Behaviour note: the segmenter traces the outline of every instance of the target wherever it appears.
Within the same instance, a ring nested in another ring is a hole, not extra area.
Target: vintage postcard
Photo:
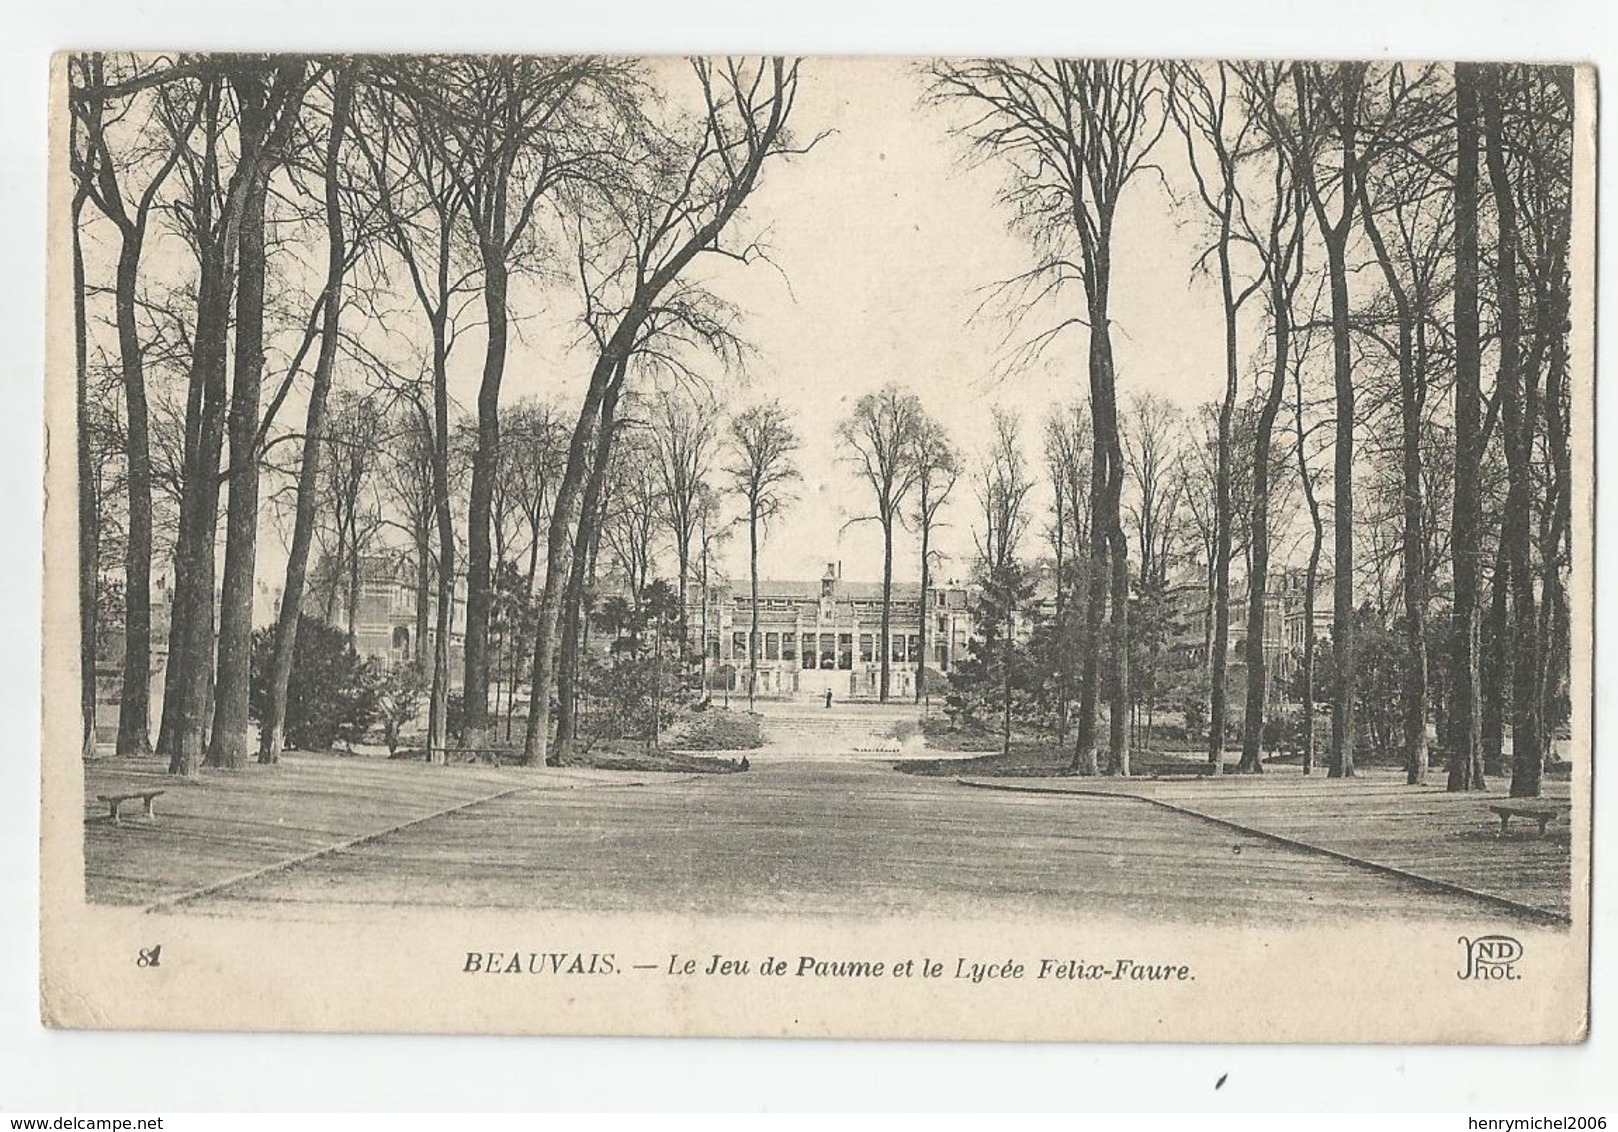
[[[1595,83],[1589,68],[1519,63],[154,54],[63,53],[52,68],[41,1016],[64,1027],[1109,1040],[1567,1043],[1587,1034],[1591,870]]]

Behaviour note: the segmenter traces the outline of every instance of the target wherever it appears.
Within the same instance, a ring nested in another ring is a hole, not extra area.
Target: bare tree
[[[1074,600],[1083,600],[1088,574],[1081,551],[1088,542],[1090,525],[1087,503],[1092,445],[1087,407],[1081,399],[1052,407],[1045,421],[1045,464],[1051,481],[1053,506],[1048,539],[1053,552],[1056,578],[1055,605],[1056,637],[1059,642],[1056,661],[1057,743],[1065,743],[1072,688]],[[1086,611],[1081,604],[1078,615],[1083,618]]]
[[[1541,658],[1532,539],[1531,463],[1534,458],[1538,372],[1523,364],[1519,258],[1519,207],[1506,154],[1506,104],[1518,94],[1515,71],[1502,65],[1486,68],[1478,90],[1483,122],[1484,155],[1494,203],[1498,242],[1495,259],[1498,353],[1497,395],[1501,405],[1500,420],[1508,469],[1508,487],[1502,520],[1501,546],[1511,577],[1512,655],[1512,773],[1510,792],[1513,797],[1539,796],[1545,757],[1541,718]]]
[[[1142,170],[1167,121],[1159,111],[1158,66],[1140,62],[1051,60],[1026,61],[982,60],[940,64],[933,70],[937,97],[967,103],[977,115],[963,131],[978,151],[1009,166],[1012,178],[1003,196],[1019,224],[1031,234],[1041,259],[1020,281],[1039,298],[1058,295],[1067,283],[1080,282],[1085,296],[1084,314],[1067,316],[1032,342],[1036,351],[1069,326],[1086,325],[1089,333],[1089,391],[1093,426],[1092,495],[1092,588],[1087,609],[1087,639],[1098,641],[1102,601],[1110,597],[1109,772],[1128,775],[1128,753],[1128,549],[1119,511],[1125,464],[1119,430],[1110,313],[1114,220],[1125,186]],[[1088,647],[1085,652],[1074,766],[1079,770],[1094,761],[1085,752],[1095,744],[1100,648]]]
[[[598,353],[570,443],[567,466],[558,489],[547,541],[547,574],[539,605],[532,682],[532,704],[523,755],[528,764],[546,761],[557,615],[576,499],[587,473],[591,439],[604,396],[648,335],[648,324],[669,313],[670,294],[679,295],[681,275],[700,255],[728,257],[747,263],[761,257],[756,243],[733,248],[720,239],[755,188],[766,160],[807,150],[793,145],[787,126],[798,91],[798,65],[780,58],[751,64],[731,59],[718,66],[701,59],[692,63],[703,106],[701,118],[651,146],[657,160],[634,166],[639,192],[615,193],[618,227],[634,250],[607,267],[612,282],[585,287],[591,308],[586,317],[597,337]],[[625,145],[644,146],[645,140],[625,139]],[[611,303],[598,298],[609,291],[617,297]]]
[[[505,369],[509,335],[508,282],[532,238],[531,225],[542,199],[595,160],[613,132],[601,120],[616,113],[631,84],[633,63],[593,57],[443,56],[412,60],[393,69],[392,79],[413,105],[417,127],[436,152],[459,203],[458,215],[469,227],[481,270],[486,346],[477,402],[478,429],[469,495],[464,697],[466,716],[464,740],[469,747],[481,745],[489,726],[489,620],[492,595],[491,514],[499,448],[499,397]]]
[[[883,569],[879,656],[879,700],[884,703],[889,699],[891,675],[891,603],[894,526],[903,521],[905,502],[916,486],[920,470],[914,454],[924,426],[925,414],[917,395],[891,383],[874,394],[861,395],[849,416],[838,423],[838,436],[852,453],[850,460],[875,496],[875,515],[858,517],[851,522],[873,519],[881,526],[883,541]]]
[[[1176,463],[1174,448],[1180,415],[1172,405],[1147,393],[1134,398],[1126,415],[1123,441],[1126,470],[1135,487],[1129,510],[1141,556],[1137,584],[1142,591],[1166,585],[1183,481],[1173,474]]]
[[[983,528],[976,536],[986,605],[997,616],[1001,647],[1002,753],[1009,753],[1012,727],[1012,696],[1017,617],[1022,608],[1023,572],[1017,558],[1030,521],[1026,504],[1034,486],[1022,451],[1019,417],[998,407],[993,410],[993,435],[990,449],[979,470],[977,488]]]
[[[749,408],[732,419],[729,428],[731,458],[726,468],[735,492],[743,498],[749,539],[749,562],[751,619],[748,646],[748,693],[750,709],[756,695],[758,648],[758,553],[762,532],[788,503],[791,483],[801,477],[793,456],[802,444],[790,421],[790,414],[777,402],[772,401]]]
[[[1306,402],[1304,380],[1304,362],[1308,352],[1307,330],[1295,345],[1292,366],[1294,422],[1294,447],[1299,479],[1309,518],[1310,548],[1306,566],[1303,599],[1303,651],[1300,663],[1299,683],[1301,706],[1301,757],[1303,774],[1311,774],[1315,764],[1315,735],[1316,605],[1317,583],[1324,536],[1324,524],[1316,487],[1317,479],[1308,446],[1310,435],[1322,422],[1305,427]]]
[[[333,82],[331,122],[325,151],[323,170],[327,239],[327,269],[324,289],[320,343],[306,415],[293,531],[275,629],[268,706],[260,725],[259,762],[268,764],[279,761],[299,618],[302,612],[308,559],[315,527],[321,453],[326,423],[326,409],[336,361],[344,281],[351,257],[340,192],[344,138],[348,126],[355,78],[351,66],[338,69]]]
[[[520,518],[523,530],[520,535],[527,545],[526,583],[531,594],[537,580],[539,557],[557,483],[562,474],[566,451],[567,429],[555,403],[547,399],[511,405],[501,429],[502,490],[512,511]]]
[[[1425,310],[1431,295],[1436,256],[1444,247],[1433,213],[1448,206],[1433,160],[1416,139],[1437,133],[1431,120],[1443,105],[1430,95],[1437,68],[1426,66],[1413,79],[1403,65],[1388,67],[1383,85],[1387,116],[1398,135],[1411,140],[1407,147],[1391,148],[1382,161],[1367,167],[1359,182],[1361,219],[1394,306],[1396,337],[1393,351],[1398,368],[1401,438],[1400,471],[1403,614],[1409,664],[1405,689],[1404,742],[1408,784],[1422,784],[1427,774],[1428,657],[1427,638],[1428,571],[1426,551],[1422,449],[1429,355]],[[1391,227],[1393,244],[1384,236],[1384,225]]]
[[[1455,73],[1457,158],[1454,188],[1455,248],[1454,324],[1456,371],[1454,402],[1455,458],[1456,465],[1453,504],[1453,586],[1450,669],[1452,676],[1449,710],[1451,730],[1447,785],[1452,792],[1484,788],[1481,705],[1479,682],[1479,579],[1482,550],[1482,512],[1478,480],[1481,458],[1481,351],[1478,302],[1479,263],[1478,110],[1479,69],[1473,64],[1456,64]]]
[[[611,508],[603,517],[602,538],[611,555],[611,561],[624,576],[633,607],[638,610],[646,587],[652,579],[664,502],[657,456],[650,438],[637,435],[632,441],[614,446],[609,478],[613,486]]]
[[[1277,135],[1293,139],[1295,160],[1325,248],[1331,300],[1334,353],[1333,368],[1336,405],[1333,488],[1334,492],[1333,707],[1329,777],[1353,776],[1356,662],[1354,652],[1354,533],[1355,393],[1347,253],[1355,222],[1364,155],[1361,151],[1361,107],[1366,65],[1346,62],[1326,66],[1298,65],[1292,68],[1297,118]],[[1336,147],[1335,185],[1328,181],[1323,162],[1327,145]]]
[[[442,156],[421,123],[421,114],[411,99],[400,95],[385,66],[375,66],[357,104],[355,138],[371,178],[388,245],[402,264],[429,333],[427,374],[431,392],[431,412],[423,416],[431,441],[431,478],[438,558],[434,643],[429,700],[429,757],[446,758],[449,647],[457,561],[450,482],[450,421],[448,363],[457,338],[457,319],[468,298],[475,269],[461,263],[456,235],[462,220],[462,204]]]
[[[246,184],[237,235],[231,396],[228,419],[229,461],[225,476],[230,486],[219,609],[216,690],[207,766],[239,769],[249,762],[249,692],[253,603],[256,573],[260,470],[265,428],[261,399],[265,363],[266,285],[268,277],[270,177],[287,160],[290,141],[312,80],[306,61],[285,57],[271,67],[235,67],[228,73],[237,108],[237,131],[244,150],[261,152],[252,176]]]
[[[257,472],[258,421],[256,387],[263,367],[263,217],[269,171],[285,148],[297,120],[297,109],[311,79],[304,64],[291,60],[230,57],[186,66],[185,73],[202,79],[199,150],[186,146],[176,167],[183,186],[172,217],[198,259],[194,318],[187,331],[190,341],[179,519],[175,550],[175,582],[163,716],[158,748],[169,757],[171,774],[195,774],[204,750],[214,684],[215,544],[220,486],[249,464]],[[247,535],[241,506],[236,509],[236,563],[226,588],[232,618],[227,660],[231,712],[247,670],[238,649],[243,581],[251,598],[251,567],[243,564],[244,539],[256,536],[256,491],[253,536]],[[224,439],[232,340],[241,396],[232,408],[235,423],[231,468],[222,476],[218,466]],[[228,177],[222,170],[232,150],[237,156]],[[253,427],[250,438],[244,421],[251,415]]]
[[[1232,423],[1239,392],[1239,314],[1246,301],[1263,289],[1264,273],[1254,270],[1245,285],[1238,282],[1236,252],[1253,241],[1245,219],[1246,203],[1239,183],[1238,166],[1251,144],[1256,118],[1241,107],[1231,80],[1240,78],[1231,64],[1219,63],[1212,69],[1195,63],[1174,64],[1168,72],[1169,112],[1185,141],[1189,168],[1201,203],[1214,224],[1214,240],[1197,263],[1203,269],[1210,251],[1217,259],[1225,335],[1225,393],[1218,403],[1216,440],[1214,448],[1212,549],[1208,565],[1213,582],[1209,651],[1209,695],[1208,764],[1212,773],[1221,773],[1228,712],[1227,677],[1229,638],[1230,576],[1235,516],[1231,492],[1233,457]]]
[[[83,203],[88,199],[116,228],[119,240],[114,289],[119,362],[124,394],[125,478],[128,495],[124,571],[124,644],[117,753],[126,756],[143,755],[151,751],[150,723],[151,663],[152,468],[144,348],[138,324],[140,265],[150,221],[162,188],[189,144],[203,106],[191,82],[164,83],[148,93],[133,93],[109,106],[107,57],[94,53],[70,59],[70,104],[76,141],[71,151],[75,176],[74,233],[78,242]],[[127,158],[116,158],[108,135],[135,111],[133,101],[152,100],[152,117],[166,123],[140,130]],[[110,81],[137,79],[169,69],[170,61],[159,60],[149,66],[132,63],[128,74],[114,74]],[[81,250],[76,242],[77,300],[81,305],[84,286]],[[94,658],[91,654],[89,687],[93,712]]]
[[[939,524],[941,511],[950,498],[960,474],[960,459],[942,425],[931,417],[924,417],[914,441],[912,459],[915,469],[916,503],[912,515],[918,533],[920,562],[919,577],[921,596],[919,620],[919,637],[922,653],[917,669],[915,695],[918,703],[925,700],[927,659],[930,653],[931,621],[928,602],[931,585],[932,535]]]
[[[1247,620],[1245,645],[1247,677],[1242,754],[1237,770],[1248,773],[1262,773],[1262,744],[1268,676],[1265,651],[1269,557],[1271,549],[1271,488],[1273,435],[1292,360],[1293,307],[1304,267],[1305,200],[1299,177],[1287,154],[1278,148],[1273,157],[1271,207],[1262,251],[1272,332],[1270,381],[1262,396],[1253,437]],[[1288,78],[1283,67],[1257,64],[1244,73],[1247,86],[1254,100],[1274,110]]]
[[[660,392],[651,405],[650,439],[662,490],[663,510],[661,518],[672,541],[676,559],[679,607],[679,634],[683,650],[690,650],[688,584],[702,516],[705,489],[713,471],[719,443],[719,413],[712,397],[680,389]]]

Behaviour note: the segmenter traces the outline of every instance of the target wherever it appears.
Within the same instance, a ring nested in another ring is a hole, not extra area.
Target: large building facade
[[[416,640],[419,583],[414,566],[403,555],[368,555],[360,557],[358,598],[354,620],[354,643],[357,654],[375,663],[383,673],[416,663],[419,657],[433,650],[436,630],[436,587],[428,587],[426,640]],[[462,675],[465,613],[465,595],[458,585],[450,615],[449,656],[448,666],[451,688],[459,687]],[[349,625],[345,587],[340,585],[332,596],[329,622],[342,629]],[[311,608],[316,602],[306,602],[305,610],[325,617],[324,608]]]
[[[828,690],[837,699],[874,699],[880,695],[882,592],[880,583],[844,582],[839,565],[832,563],[818,582],[759,580],[756,695],[774,697],[823,697]],[[929,670],[947,674],[965,654],[973,630],[967,590],[958,586],[932,587],[924,596],[916,583],[893,583],[889,638],[890,695],[895,698],[915,695],[917,669],[925,662]],[[709,686],[741,694],[747,691],[753,606],[748,581],[693,587],[686,616],[694,635],[704,640]],[[925,602],[926,628],[920,621]]]
[[[1307,573],[1294,568],[1274,571],[1266,582],[1263,639],[1265,662],[1271,682],[1291,679],[1305,642]],[[1205,578],[1193,575],[1172,583],[1167,591],[1168,613],[1168,647],[1186,662],[1205,661],[1211,634],[1209,596]],[[1239,574],[1232,578],[1228,610],[1230,662],[1237,669],[1244,663],[1249,611],[1246,581]],[[1316,640],[1330,639],[1333,624],[1332,575],[1323,571],[1315,581],[1313,620]]]

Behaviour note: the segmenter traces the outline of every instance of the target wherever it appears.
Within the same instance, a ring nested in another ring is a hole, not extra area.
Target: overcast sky
[[[762,264],[723,272],[716,286],[747,310],[740,331],[756,348],[745,387],[722,386],[735,406],[777,397],[793,412],[804,443],[799,498],[773,526],[762,551],[761,571],[768,577],[817,577],[829,561],[840,560],[848,579],[880,579],[882,542],[875,523],[846,526],[850,518],[871,512],[867,491],[841,456],[835,425],[860,395],[893,380],[913,388],[974,464],[995,404],[1021,413],[1029,461],[1039,461],[1041,420],[1051,402],[1078,397],[1086,384],[1084,329],[1073,330],[1034,368],[995,380],[1008,324],[995,314],[973,316],[985,297],[983,287],[1027,267],[1031,256],[1022,238],[1008,233],[995,197],[1001,171],[967,166],[948,111],[919,105],[925,82],[910,61],[813,59],[806,62],[793,127],[800,140],[831,130],[811,154],[769,166],[762,186],[749,203],[745,224],[765,229],[779,273]],[[1115,246],[1114,339],[1121,398],[1148,391],[1189,406],[1215,396],[1222,386],[1223,342],[1217,292],[1189,274],[1199,246],[1200,220],[1190,207],[1175,208],[1157,173],[1147,172],[1125,192]],[[963,476],[936,544],[950,557],[941,574],[964,578],[970,571],[970,528],[976,513],[971,483]],[[580,385],[590,358],[577,351],[572,373],[558,374],[555,360],[524,359],[519,346],[508,381],[508,396]],[[481,345],[470,338],[457,350],[462,403],[472,404]],[[1182,142],[1170,131],[1154,152],[1171,184],[1183,168]],[[917,550],[910,531],[896,539],[896,578],[914,580]],[[726,562],[735,577],[746,576],[745,539],[736,539]],[[671,84],[690,81],[678,66],[666,72]],[[1041,492],[1033,507],[1043,513],[1049,498]],[[1031,541],[1045,523],[1041,512],[1031,530]]]
[[[1084,394],[1086,330],[1075,327],[1026,370],[1004,373],[1010,349],[1058,319],[1083,313],[1078,290],[1012,335],[1001,307],[981,312],[987,288],[1033,262],[1023,237],[1009,233],[996,197],[1004,173],[994,164],[973,167],[950,129],[963,110],[922,105],[925,81],[912,60],[811,58],[805,62],[792,127],[798,142],[825,135],[811,153],[767,164],[761,185],[736,223],[738,239],[763,234],[776,267],[710,258],[704,280],[745,312],[736,329],[755,349],[744,379],[704,363],[724,404],[732,410],[776,397],[791,411],[803,442],[797,498],[769,530],[760,561],[766,577],[815,578],[834,560],[849,579],[879,580],[882,544],[876,523],[849,523],[871,512],[868,490],[846,460],[835,429],[859,396],[893,380],[915,390],[965,454],[967,467],[937,534],[942,580],[969,576],[976,505],[972,478],[995,405],[1020,413],[1027,456],[1043,481],[1041,427],[1049,406]],[[1223,332],[1217,290],[1191,270],[1207,233],[1199,209],[1174,200],[1191,191],[1180,138],[1170,128],[1151,155],[1162,168],[1143,172],[1125,191],[1115,231],[1112,312],[1120,401],[1149,391],[1188,408],[1215,397],[1222,387]],[[553,397],[572,420],[594,357],[580,338],[578,289],[564,268],[545,284],[515,279],[510,296],[514,328],[501,401],[537,396]],[[418,367],[426,333],[400,270],[388,327],[354,327],[372,350],[408,370]],[[451,394],[465,413],[474,408],[485,346],[474,294],[451,358]],[[194,273],[194,260],[181,242],[161,230],[152,236],[143,267],[147,279],[177,282]],[[283,250],[277,276],[313,287],[325,255],[320,233]],[[273,522],[260,543],[260,579],[278,585],[291,518],[272,507]],[[687,61],[670,57],[650,64],[660,84],[676,102],[691,98],[696,86]],[[109,276],[113,243],[109,226],[92,218],[86,235],[93,270]],[[896,540],[896,579],[917,578],[915,534],[901,530]],[[1050,494],[1041,483],[1024,554],[1040,553]],[[733,577],[746,576],[745,538],[735,538],[722,565]],[[284,327],[271,343],[271,371],[284,364],[296,337]],[[303,412],[301,387],[284,405],[278,427],[297,428]],[[91,299],[103,325],[110,325],[110,297]]]

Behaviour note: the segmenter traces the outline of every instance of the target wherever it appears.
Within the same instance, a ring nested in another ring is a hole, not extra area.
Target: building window
[[[870,664],[873,660],[874,646],[874,638],[872,634],[862,633],[860,637],[860,659],[862,663]]]
[[[817,657],[814,634],[802,634],[801,663],[802,668],[811,670],[817,668]]]
[[[707,648],[709,659],[718,662],[721,658],[721,647],[720,640],[717,634],[709,636],[707,644]]]
[[[771,661],[780,660],[780,634],[776,632],[766,632],[764,639],[764,659]]]
[[[911,634],[908,638],[908,649],[906,655],[911,661],[918,662],[923,661],[924,655],[922,650],[919,636]]]
[[[838,642],[839,644],[837,668],[844,670],[852,670],[853,664],[853,635],[849,633],[839,634]]]
[[[835,635],[830,633],[823,633],[819,635],[820,658],[820,669],[825,670],[835,669],[836,665],[836,642]]]
[[[905,639],[902,635],[894,635],[891,640],[890,662],[900,662],[905,660],[905,647],[904,643]]]
[[[735,631],[732,636],[732,660],[748,659],[747,633],[743,631]]]
[[[791,662],[796,661],[798,654],[796,645],[798,636],[794,633],[782,633],[781,638],[781,660]]]

